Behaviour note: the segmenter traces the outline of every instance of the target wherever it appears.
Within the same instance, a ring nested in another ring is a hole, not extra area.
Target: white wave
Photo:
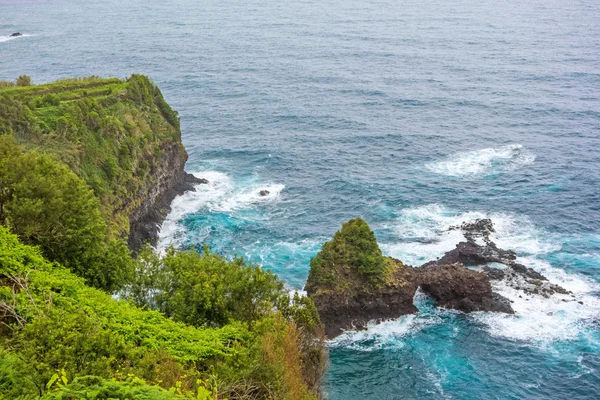
[[[231,178],[227,174],[217,171],[194,172],[195,177],[207,179],[209,183],[196,185],[195,191],[190,191],[176,197],[171,204],[171,210],[162,225],[159,236],[158,250],[163,250],[170,245],[180,246],[186,239],[186,229],[179,223],[185,215],[204,209],[209,212],[233,212],[240,209],[247,208],[260,203],[276,200],[285,186],[280,184],[273,184],[255,185],[249,188],[238,188]],[[201,238],[208,236],[209,231],[203,230],[193,233]],[[260,195],[260,190],[266,190],[270,193],[265,196]]]
[[[465,239],[460,229],[450,230],[449,228],[459,226],[464,222],[484,218],[490,218],[494,224],[496,232],[491,235],[492,240],[501,248],[510,249],[525,254],[538,254],[558,250],[561,246],[548,240],[547,235],[539,231],[527,217],[513,215],[505,213],[489,213],[477,211],[456,212],[438,204],[432,204],[403,210],[398,219],[393,222],[393,229],[398,239],[395,243],[384,243],[380,246],[386,254],[412,265],[419,265],[443,256],[445,252],[451,250],[461,241]]]
[[[13,37],[9,36],[0,36],[0,43],[4,42],[8,42],[8,41],[17,39],[25,37],[30,37],[34,35],[28,34],[23,34],[20,36]]]
[[[517,260],[523,264],[534,269],[547,277],[550,282],[557,284],[572,292],[574,296],[557,294],[547,298],[537,295],[528,295],[521,291],[508,286],[502,281],[494,283],[494,290],[511,300],[515,315],[509,315],[497,313],[478,313],[472,315],[474,319],[486,325],[487,329],[492,335],[515,340],[525,341],[543,347],[548,346],[557,341],[574,340],[586,336],[592,324],[600,318],[600,299],[592,293],[600,289],[600,285],[582,276],[568,273],[534,257],[524,257]]]
[[[459,230],[447,230],[452,226],[459,226],[463,222],[479,218],[489,218],[493,221],[496,232],[491,235],[491,239],[501,248],[515,250],[519,255],[518,262],[532,268],[546,276],[550,282],[560,285],[574,294],[574,298],[568,295],[555,295],[548,299],[537,295],[527,295],[523,292],[512,288],[501,282],[494,283],[495,290],[512,301],[513,308],[517,314],[511,315],[495,313],[478,313],[472,314],[475,319],[483,324],[492,335],[539,344],[547,344],[561,340],[574,339],[581,335],[586,335],[587,328],[592,322],[600,318],[600,300],[593,293],[600,291],[600,284],[581,275],[568,273],[539,259],[540,255],[560,250],[561,246],[560,240],[539,229],[526,217],[503,213],[467,212],[453,212],[440,205],[435,204],[403,210],[395,225],[394,231],[398,237],[398,242],[381,245],[383,252],[410,264],[417,265],[439,257],[465,239]]]
[[[313,238],[309,239],[304,239],[298,242],[281,241],[271,244],[264,244],[259,240],[252,245],[247,247],[245,254],[246,258],[258,257],[262,265],[271,264],[277,260],[284,261],[287,269],[297,268],[302,269],[307,269],[311,258],[319,251],[322,244],[328,238]]]
[[[533,163],[536,157],[532,152],[524,148],[519,144],[514,144],[493,148],[487,148],[479,150],[457,153],[441,161],[425,164],[426,168],[436,173],[448,176],[459,177],[479,176],[511,171],[526,165]]]
[[[286,187],[282,184],[272,184],[270,185],[256,185],[250,188],[249,190],[234,194],[234,195],[228,198],[216,207],[214,209],[221,211],[230,211],[246,207],[253,204],[272,201],[278,199],[282,190]],[[265,195],[260,195],[261,191],[265,191],[269,193]]]
[[[233,184],[229,176],[221,172],[215,171],[206,171],[202,173],[194,173],[199,178],[203,178],[208,180],[209,184],[200,184],[195,187],[196,191],[189,191],[175,198],[171,204],[171,210],[165,219],[160,230],[157,248],[160,252],[171,245],[177,246],[182,244],[185,239],[185,229],[180,223],[181,219],[186,215],[201,209],[223,201],[226,197],[233,189]]]
[[[328,343],[330,347],[342,347],[362,351],[371,351],[392,345],[399,348],[403,345],[401,339],[410,334],[417,332],[426,325],[425,321],[420,320],[417,315],[407,315],[394,320],[385,321],[378,324],[373,322],[368,324],[366,330],[350,330],[335,338]]]

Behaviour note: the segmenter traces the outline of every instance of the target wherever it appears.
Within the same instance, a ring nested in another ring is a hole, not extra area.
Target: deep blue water
[[[207,243],[224,255],[240,254],[277,272],[294,290],[303,288],[310,259],[345,220],[362,215],[373,227],[385,253],[417,265],[451,249],[460,237],[444,230],[467,219],[488,216],[496,222],[498,245],[518,251],[522,261],[575,293],[584,304],[523,296],[500,284],[495,289],[515,301],[516,317],[482,313],[467,316],[437,309],[419,295],[421,313],[340,337],[331,343],[331,360],[326,389],[331,399],[600,399],[600,3],[594,0],[316,1],[237,0],[221,1],[10,1],[0,0],[0,37],[18,31],[26,37],[0,41],[0,80],[27,74],[36,82],[90,75],[125,77],[132,73],[148,74],[161,88],[168,102],[181,113],[183,139],[190,155],[188,170],[208,178],[212,183],[176,200],[163,230],[161,246]],[[271,191],[265,199],[258,196],[259,189]]]

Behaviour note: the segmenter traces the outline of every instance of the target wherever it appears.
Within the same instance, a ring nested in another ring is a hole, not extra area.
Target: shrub
[[[16,80],[16,85],[19,86],[30,86],[31,84],[31,79],[29,76],[25,75],[20,75]]]
[[[133,387],[122,382],[127,381],[138,384],[146,390],[154,384],[171,390],[187,398],[241,398],[314,399],[316,390],[306,378],[309,367],[305,344],[324,350],[322,340],[314,336],[308,341],[311,324],[301,327],[303,318],[294,321],[295,315],[309,315],[310,311],[302,312],[295,300],[281,303],[281,312],[274,307],[260,318],[249,322],[234,321],[220,328],[195,328],[172,320],[155,311],[143,310],[128,302],[115,300],[107,294],[84,285],[83,281],[59,265],[50,263],[43,258],[37,249],[20,243],[15,235],[0,226],[0,324],[5,330],[0,332],[0,350],[5,349],[0,365],[0,398],[35,398],[43,393],[48,399],[63,398],[79,398],[85,387],[92,393],[122,394],[118,391],[105,391]],[[184,266],[194,256],[186,252],[179,262]],[[215,267],[234,268],[223,263],[211,259]],[[90,374],[97,376],[91,381],[79,377]],[[215,295],[212,299],[218,304],[224,303]],[[56,373],[61,377],[60,385],[56,384]],[[151,389],[158,393],[164,393],[157,388]],[[207,253],[203,257],[217,257]]]
[[[145,76],[134,75],[127,80],[91,78],[63,80],[59,82],[22,88],[5,88],[0,90],[0,134],[11,134],[28,149],[34,149],[40,153],[49,153],[65,164],[89,185],[93,187],[100,201],[101,211],[113,238],[126,236],[129,232],[129,218],[154,185],[155,174],[149,173],[164,165],[164,155],[184,161],[187,156],[180,140],[179,119],[177,113],[168,106],[158,88]]]
[[[134,283],[131,288],[131,296],[137,305],[152,308],[157,308],[174,319],[195,326],[222,326],[234,321],[253,322],[271,313],[275,305],[285,297],[290,302],[282,282],[271,272],[254,265],[246,264],[243,259],[237,258],[231,262],[209,251],[206,246],[201,254],[194,249],[177,251],[173,248],[168,249],[162,259],[147,246],[138,256]]]
[[[334,284],[336,279],[341,278],[338,273],[339,268],[347,267],[357,272],[372,282],[380,281],[386,277],[388,265],[377,243],[374,233],[363,219],[357,218],[343,224],[342,229],[336,232],[332,240],[324,244],[321,251],[310,262],[309,282],[324,284]]]
[[[11,228],[26,244],[39,245],[45,256],[66,266],[95,286],[110,291],[116,291],[130,278],[132,263],[129,253],[122,240],[109,241],[107,228],[99,210],[99,202],[87,185],[65,166],[57,162],[50,156],[33,152],[24,153],[11,136],[3,135],[0,138],[0,223]]]
[[[159,387],[146,384],[143,380],[131,378],[127,381],[118,381],[95,376],[84,376],[75,378],[73,382],[60,386],[56,391],[50,392],[43,396],[40,400],[74,400],[78,399],[93,400],[119,399],[128,400],[172,400],[188,398],[163,389]]]

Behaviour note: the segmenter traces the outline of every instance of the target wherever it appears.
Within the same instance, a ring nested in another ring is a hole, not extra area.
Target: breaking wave
[[[163,223],[160,232],[157,249],[163,250],[170,245],[178,246],[185,243],[187,229],[180,223],[185,216],[198,211],[232,213],[236,211],[256,206],[277,200],[285,186],[281,184],[251,184],[250,186],[238,185],[227,174],[217,171],[206,171],[199,173],[193,173],[196,177],[206,179],[209,183],[196,185],[196,190],[187,192],[175,198],[171,205],[171,211]],[[261,191],[267,191],[268,193],[261,195]]]
[[[515,250],[519,256],[517,261],[543,274],[551,282],[559,285],[572,292],[574,296],[556,294],[548,298],[537,295],[528,295],[505,284],[501,281],[494,283],[494,290],[511,300],[515,315],[482,312],[471,314],[472,318],[483,326],[490,334],[509,339],[525,341],[539,345],[547,345],[557,341],[579,339],[589,337],[590,328],[600,320],[600,299],[596,296],[600,291],[600,284],[582,275],[570,273],[543,260],[544,255],[561,251],[562,245],[560,236],[553,236],[536,227],[527,217],[503,213],[488,213],[475,211],[463,212],[455,212],[437,204],[404,209],[392,227],[397,238],[395,243],[382,244],[382,249],[386,254],[400,259],[409,264],[418,265],[440,257],[464,239],[460,230],[449,230],[450,227],[459,225],[463,222],[479,218],[489,218],[493,221],[496,232],[491,235],[491,239],[501,248]]]
[[[457,153],[437,162],[426,164],[426,168],[435,173],[455,177],[465,177],[482,176],[511,171],[532,163],[533,163],[536,157],[532,152],[526,149],[521,144],[513,144],[495,148],[487,148],[479,150]]]

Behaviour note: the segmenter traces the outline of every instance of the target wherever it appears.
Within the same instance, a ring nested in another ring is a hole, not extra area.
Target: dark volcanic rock
[[[171,209],[171,203],[176,196],[191,190],[198,184],[209,183],[204,179],[200,179],[191,174],[184,172],[184,166],[187,159],[187,154],[181,144],[175,144],[165,150],[157,166],[150,171],[150,175],[154,177],[154,183],[150,191],[139,206],[130,217],[130,233],[128,239],[128,246],[134,253],[138,251],[144,243],[149,242],[152,246],[157,243],[160,226]]]
[[[357,219],[344,224],[341,230],[336,233],[332,241],[325,243],[322,250],[311,262],[311,268],[305,290],[316,306],[328,337],[335,337],[347,329],[364,329],[369,321],[378,321],[395,318],[418,311],[412,302],[418,287],[436,300],[439,306],[467,312],[480,311],[489,311],[513,313],[509,300],[493,292],[489,278],[483,273],[471,270],[458,263],[445,264],[433,263],[429,267],[415,268],[403,265],[400,261],[387,257],[383,257],[372,232],[363,220]],[[372,271],[377,271],[380,265],[384,267],[375,276]]]
[[[528,294],[540,295],[547,298],[554,294],[571,294],[571,292],[558,285],[550,283],[547,278],[536,271],[517,263],[508,265],[503,269],[492,268],[485,266],[483,270],[490,280],[501,280],[510,287],[520,290]]]
[[[513,251],[500,249],[492,242],[490,242],[484,246],[478,244],[472,241],[457,243],[456,248],[446,253],[443,257],[438,260],[427,263],[423,266],[440,265],[445,264],[462,263],[468,265],[481,265],[493,262],[507,264],[513,263],[516,259],[516,255]]]
[[[514,313],[510,300],[493,291],[492,281],[499,281],[526,294],[548,297],[554,294],[572,294],[565,289],[548,281],[541,273],[516,262],[516,252],[498,248],[491,238],[494,228],[490,219],[482,219],[464,223],[459,227],[450,227],[462,231],[466,239],[438,260],[429,262],[418,268],[403,265],[399,260],[382,256],[373,234],[364,221],[357,219],[344,224],[341,231],[337,232],[332,241],[326,243],[320,253],[312,260],[306,291],[314,301],[326,330],[326,335],[331,338],[340,334],[346,329],[364,329],[370,320],[379,321],[417,312],[413,302],[414,294],[419,287],[436,301],[438,306],[468,312],[484,311]],[[374,281],[370,271],[376,269],[377,265],[387,265],[385,272]],[[463,265],[484,265],[482,272],[467,268]],[[489,268],[488,263],[500,263],[506,265],[504,269]]]
[[[464,222],[460,227],[465,237],[468,241],[474,241],[478,238],[482,238],[488,244],[490,234],[495,232],[491,219],[475,219],[477,220]],[[450,229],[456,229],[459,227],[454,227]]]
[[[263,197],[268,195],[271,193],[267,190],[261,190],[259,193],[259,195]]]
[[[465,268],[461,263],[438,265],[416,269],[418,276],[418,281],[422,290],[436,300],[438,306],[454,309],[466,312],[483,311],[489,311],[509,313],[514,313],[509,300],[500,295],[493,292],[488,277],[483,273]]]
[[[516,263],[513,263],[509,264],[510,267],[514,272],[519,274],[527,278],[540,280],[543,281],[547,281],[547,278],[545,277],[541,274],[531,268],[529,268],[521,264]]]
[[[208,184],[209,182],[208,180],[203,178],[199,178],[192,174],[184,172],[184,180],[182,184],[178,189],[179,195],[188,191],[195,191],[195,186],[201,184]]]
[[[318,310],[321,321],[325,327],[325,333],[327,337],[332,338],[337,336],[345,330],[352,329],[364,330],[370,320],[378,322],[389,319],[397,318],[403,315],[412,314],[418,311],[412,301],[418,287],[411,282],[407,282],[407,285],[400,288],[391,286],[371,293],[358,293],[352,296],[338,295],[334,293],[326,294],[320,294],[307,287],[308,295],[313,299]]]
[[[458,262],[469,265],[482,265],[490,263],[500,263],[505,265],[506,269],[497,269],[486,266],[482,269],[489,280],[502,280],[508,285],[529,294],[534,294],[548,297],[556,293],[563,294],[571,294],[566,289],[551,283],[541,273],[516,262],[516,255],[513,251],[500,249],[490,238],[491,233],[495,232],[492,221],[488,219],[479,219],[472,222],[465,222],[459,227],[451,227],[451,229],[461,229],[467,241],[458,243],[456,248],[448,252],[438,260],[426,263],[424,267]],[[485,246],[475,243],[478,238],[483,239]]]
[[[343,224],[342,229],[335,234],[332,240],[324,244],[322,250],[311,261],[311,267],[305,290],[316,306],[327,336],[331,338],[341,334],[344,329],[364,329],[369,321],[391,319],[418,311],[413,303],[413,298],[418,286],[414,282],[413,269],[405,266],[400,262],[383,256],[377,244],[374,234],[364,220],[358,218]]]
[[[18,37],[23,35],[19,32],[17,32],[12,34],[11,33],[10,37]]]

